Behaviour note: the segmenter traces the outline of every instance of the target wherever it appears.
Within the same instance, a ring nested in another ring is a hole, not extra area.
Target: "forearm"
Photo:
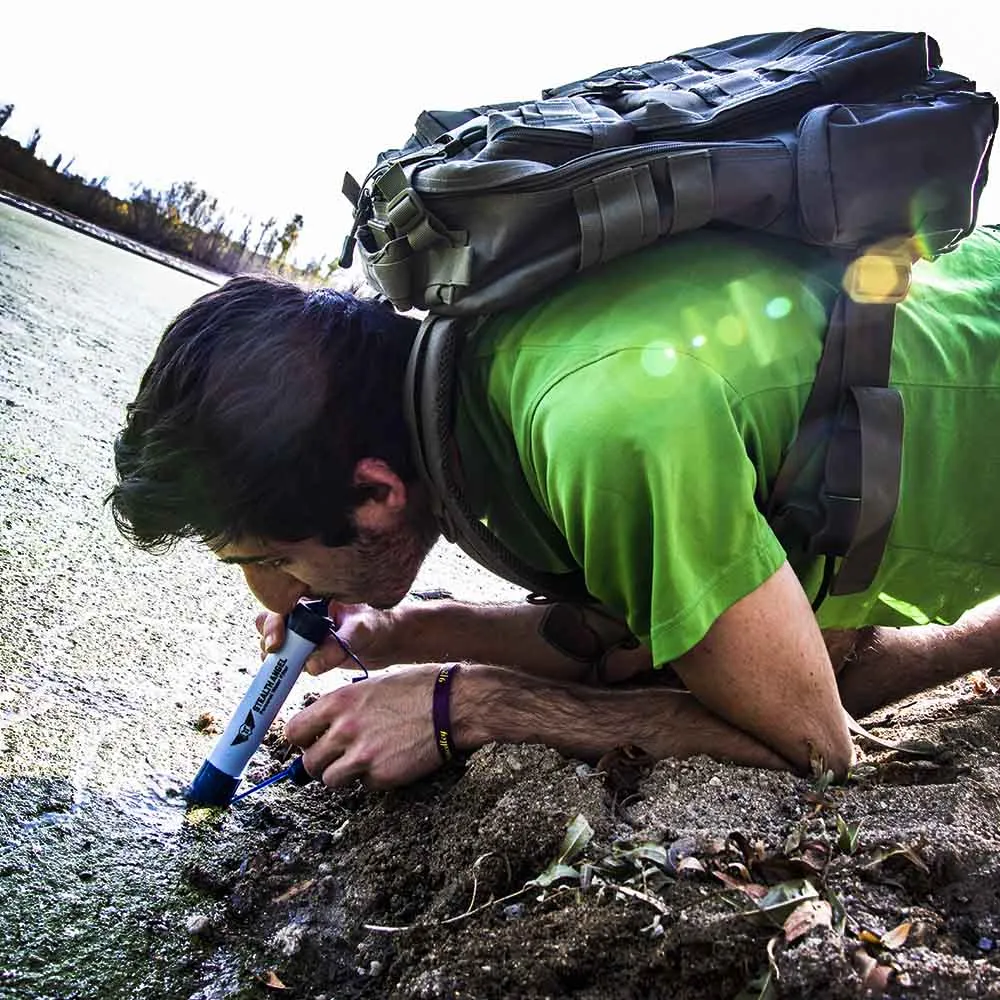
[[[471,604],[454,601],[441,601],[407,607],[399,618],[398,638],[408,657],[413,662],[440,662],[455,660],[504,666],[551,679],[583,683],[595,680],[595,674],[609,672],[615,681],[652,667],[651,659],[628,634],[625,627],[594,610],[564,605],[520,603],[514,604]]]
[[[686,693],[660,688],[601,689],[528,677],[497,667],[467,664],[456,677],[452,693],[452,726],[454,738],[459,749],[473,749],[489,742],[546,744],[568,755],[593,760],[621,744],[634,744],[657,758],[707,754],[719,760],[781,770],[791,769],[791,764],[768,747],[706,710],[698,701]]]
[[[927,624],[895,628],[884,626],[868,627],[853,633],[854,640],[843,659],[838,681],[841,697],[847,710],[860,718],[882,707],[978,669],[1000,666],[1000,597],[969,610],[952,625]]]

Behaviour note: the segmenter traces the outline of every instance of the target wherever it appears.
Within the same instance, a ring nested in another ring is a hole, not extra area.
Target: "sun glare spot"
[[[696,335],[692,340],[690,345],[694,348],[699,348],[705,345],[708,339],[703,335]]]
[[[647,374],[656,377],[660,377],[670,374],[677,364],[677,352],[673,345],[663,341],[653,341],[642,351],[641,360],[643,368]]]
[[[716,331],[719,338],[726,346],[737,346],[745,339],[746,333],[744,322],[738,316],[728,315],[721,318],[717,323]]]
[[[765,313],[769,319],[776,320],[785,318],[791,313],[793,306],[792,301],[787,297],[781,295],[770,300],[765,307]]]

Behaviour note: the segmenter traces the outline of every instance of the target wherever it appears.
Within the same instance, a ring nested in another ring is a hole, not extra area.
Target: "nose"
[[[249,588],[260,603],[270,611],[280,614],[286,614],[291,611],[299,599],[309,594],[308,586],[293,576],[278,569],[254,565],[247,565],[241,567]]]

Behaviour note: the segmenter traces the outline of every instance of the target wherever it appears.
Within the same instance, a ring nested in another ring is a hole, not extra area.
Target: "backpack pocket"
[[[996,104],[990,95],[947,91],[933,96],[918,96],[890,103],[822,106],[805,114],[798,128],[797,176],[800,222],[803,238],[818,244],[855,251],[889,236],[917,235],[925,252],[933,254],[947,249],[973,229],[979,197],[986,179],[986,163],[996,126]]]

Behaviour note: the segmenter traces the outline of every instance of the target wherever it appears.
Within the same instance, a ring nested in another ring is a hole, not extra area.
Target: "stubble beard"
[[[425,559],[440,537],[440,528],[425,500],[423,490],[413,490],[405,521],[400,527],[386,532],[359,531],[355,545],[358,561],[358,591],[371,596],[366,603],[377,609],[385,610],[395,606],[406,596]]]

